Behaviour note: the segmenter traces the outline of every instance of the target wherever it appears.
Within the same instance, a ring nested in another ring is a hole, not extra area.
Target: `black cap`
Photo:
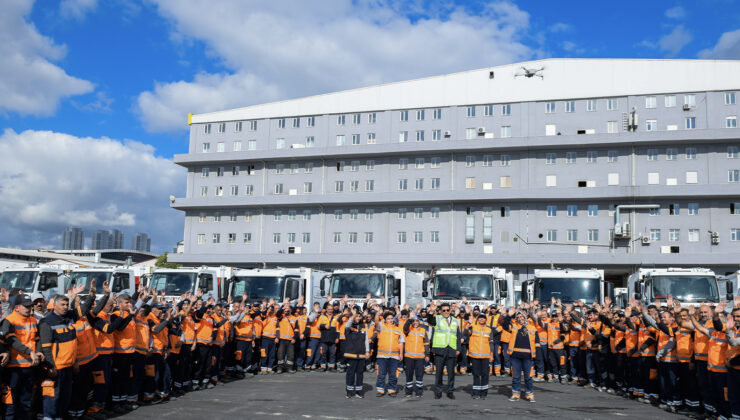
[[[477,305],[475,306],[474,306],[473,310],[476,311],[480,311],[480,307]]]
[[[28,294],[20,294],[15,297],[14,305],[20,305],[26,307],[31,307],[33,306],[33,302]]]

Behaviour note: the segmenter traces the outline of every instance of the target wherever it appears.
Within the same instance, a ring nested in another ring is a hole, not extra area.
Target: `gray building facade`
[[[76,249],[84,249],[84,233],[82,229],[78,227],[71,226],[67,227],[63,233],[62,241],[62,245],[61,249],[67,250]]]
[[[134,250],[150,252],[151,248],[151,240],[146,233],[136,233],[131,240],[131,247],[130,249]]]
[[[123,233],[117,229],[112,229],[110,230],[97,230],[93,233],[91,249],[97,250],[106,249],[123,249]]]
[[[171,260],[188,264],[349,266],[398,264],[427,270],[433,266],[503,266],[526,277],[539,267],[597,267],[619,277],[642,265],[710,267],[722,272],[736,269],[740,247],[740,131],[737,126],[739,79],[733,76],[740,63],[692,60],[551,60],[498,67],[196,116],[191,119],[189,152],[175,157],[175,162],[188,169],[186,196],[173,201],[172,207],[185,212],[184,254],[173,255]],[[658,208],[623,210],[615,235],[616,205],[653,204]],[[516,74],[523,67],[540,68],[543,79]]]

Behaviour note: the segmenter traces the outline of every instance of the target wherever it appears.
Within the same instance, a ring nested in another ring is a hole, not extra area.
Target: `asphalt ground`
[[[555,383],[535,383],[535,404],[524,401],[508,402],[511,393],[511,377],[491,377],[488,397],[484,400],[471,399],[472,376],[456,376],[456,400],[449,400],[445,395],[436,401],[432,390],[434,379],[432,375],[424,375],[424,397],[407,399],[401,394],[394,398],[386,396],[381,398],[375,396],[375,373],[366,372],[364,378],[365,399],[345,399],[345,373],[321,372],[301,372],[293,374],[258,375],[220,384],[214,388],[189,393],[173,401],[143,407],[118,418],[123,419],[199,419],[282,418],[305,419],[400,419],[445,420],[475,418],[479,419],[494,416],[514,416],[519,419],[539,418],[580,419],[627,418],[636,419],[684,419],[688,417],[668,413],[653,406],[573,385],[563,385]],[[399,383],[406,383],[403,374]]]

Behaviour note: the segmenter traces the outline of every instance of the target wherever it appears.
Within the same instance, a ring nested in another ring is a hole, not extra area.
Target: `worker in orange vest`
[[[376,383],[377,397],[381,397],[387,395],[394,398],[397,394],[397,370],[399,363],[403,361],[404,345],[405,341],[402,328],[394,323],[394,314],[389,311],[383,314],[383,320],[380,319],[380,314],[376,314],[376,332],[378,344],[378,353],[377,357],[378,371],[377,379]],[[388,376],[388,382],[386,385],[386,376]]]
[[[318,302],[314,302],[312,311],[308,316],[307,326],[308,332],[306,351],[306,355],[305,370],[313,370],[318,369],[320,360],[321,348],[321,331],[319,328],[319,320],[321,316],[321,306]]]
[[[716,415],[722,418],[730,418],[729,399],[727,385],[727,353],[728,345],[725,327],[723,320],[720,315],[723,313],[726,306],[726,302],[722,302],[714,309],[711,321],[711,328],[708,328],[701,324],[693,307],[690,309],[690,313],[693,325],[696,330],[709,338],[707,365],[708,380],[711,391],[709,394],[709,400],[705,402],[705,407],[712,415]]]
[[[67,410],[72,394],[73,371],[79,368],[76,362],[77,350],[77,336],[73,319],[68,315],[70,298],[63,295],[58,295],[53,298],[54,310],[39,322],[39,344],[44,355],[44,361],[43,366],[45,370],[44,378],[41,384],[43,404],[43,417],[53,419],[60,418],[67,414]],[[72,293],[73,299],[82,288],[78,287],[74,288]]]
[[[507,316],[503,316],[502,327],[510,333],[510,336],[507,350],[511,358],[512,374],[512,395],[508,401],[519,401],[521,397],[521,387],[522,375],[524,376],[525,388],[525,399],[530,402],[535,403],[533,391],[533,381],[531,375],[532,368],[536,354],[537,331],[534,325],[528,322],[526,313],[527,305],[523,309],[515,312],[514,308],[510,308]]]
[[[488,393],[489,373],[490,371],[489,366],[493,361],[493,335],[491,326],[487,324],[487,318],[485,313],[479,313],[476,318],[473,324],[469,325],[466,330],[466,334],[468,337],[468,357],[471,362],[472,368],[473,380],[472,399],[485,399]]]
[[[740,297],[735,297],[735,305],[731,313],[726,316],[726,334],[728,342],[727,360],[728,372],[727,379],[730,410],[733,419],[740,419]]]
[[[295,346],[297,334],[297,319],[292,314],[291,307],[287,303],[277,311],[276,316],[278,323],[277,331],[275,340],[277,345],[277,373],[282,373],[286,372],[290,373],[294,373],[295,355]]]
[[[354,309],[352,315],[345,325],[345,356],[347,361],[346,378],[346,398],[350,398],[354,396],[358,398],[364,398],[363,383],[363,377],[365,365],[365,360],[370,356],[370,351],[367,327],[365,325],[362,313]]]
[[[404,358],[406,377],[405,396],[410,397],[415,394],[420,399],[423,394],[423,380],[425,364],[429,359],[430,344],[428,330],[421,325],[421,320],[417,317],[407,319],[403,328],[404,337]]]
[[[114,343],[112,383],[112,395],[113,411],[119,414],[124,414],[139,407],[135,403],[136,397],[133,393],[132,378],[133,354],[135,350],[135,343],[136,327],[134,318],[139,310],[131,310],[131,297],[126,294],[120,294],[117,299],[118,309],[110,314],[110,321],[113,329]]]
[[[5,340],[9,354],[2,352],[1,358],[6,367],[6,377],[3,389],[3,402],[6,406],[5,418],[26,418],[31,409],[31,400],[34,372],[34,367],[44,360],[44,355],[36,349],[39,338],[37,319],[32,315],[33,302],[27,294],[20,294],[14,297],[13,312],[3,320],[0,329]]]
[[[193,373],[194,386],[198,389],[215,387],[210,381],[209,375],[211,364],[211,345],[217,333],[213,316],[214,312],[214,305],[215,301],[210,297],[205,303],[200,300],[198,295],[197,297],[200,308],[193,312],[197,327],[196,332],[196,352],[195,356],[197,369]]]

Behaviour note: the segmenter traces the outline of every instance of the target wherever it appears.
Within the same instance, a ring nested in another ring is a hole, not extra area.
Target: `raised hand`
[[[104,281],[102,285],[104,293],[107,295],[109,295],[111,291],[109,281]]]

